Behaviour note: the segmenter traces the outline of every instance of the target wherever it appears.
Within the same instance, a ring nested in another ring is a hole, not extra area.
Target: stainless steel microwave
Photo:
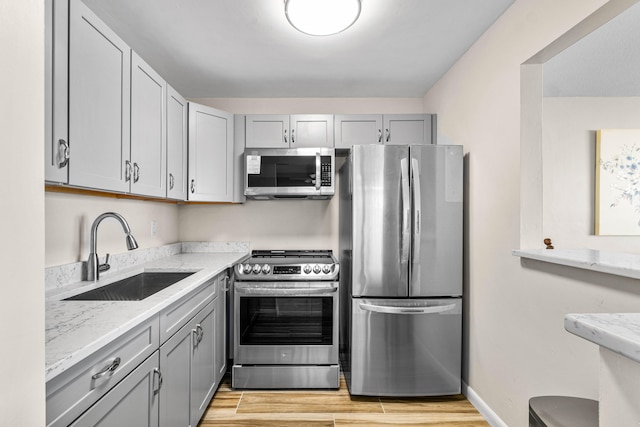
[[[329,199],[335,194],[335,152],[333,148],[257,149],[247,148],[245,152],[245,197],[253,199]]]

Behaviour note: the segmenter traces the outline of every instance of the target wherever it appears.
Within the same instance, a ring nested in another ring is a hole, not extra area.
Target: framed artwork
[[[640,129],[606,129],[597,131],[596,152],[595,235],[640,235]]]

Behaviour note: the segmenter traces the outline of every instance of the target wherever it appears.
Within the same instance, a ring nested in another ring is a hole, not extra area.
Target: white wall
[[[543,235],[550,237],[556,248],[590,248],[622,252],[640,253],[640,238],[636,236],[594,236],[595,145],[597,129],[640,129],[640,97],[597,98],[587,97],[545,97],[543,107],[543,160],[544,164],[543,179]]]
[[[221,204],[217,205],[185,205],[179,207],[180,240],[240,241],[250,241],[252,249],[331,249],[338,254],[338,197],[325,201],[248,201],[242,205]],[[308,113],[361,114],[377,113],[388,114],[423,113],[422,99],[416,98],[388,99],[379,98],[363,99],[325,98],[289,99],[194,99],[193,101],[237,114],[279,114]],[[342,165],[342,158],[336,158],[336,169]],[[337,181],[336,188],[340,188]]]
[[[511,255],[512,249],[519,247],[520,187],[520,65],[525,61],[606,2],[602,0],[517,0],[424,98],[425,111],[437,113],[441,138],[464,146],[467,153],[467,183],[465,271],[466,310],[464,348],[465,352],[464,381],[509,427],[527,426],[528,399],[532,396],[546,394],[574,395],[598,398],[598,348],[566,332],[563,327],[563,316],[570,312],[599,312],[636,311],[640,303],[639,281],[531,261],[523,261]],[[572,203],[568,196],[564,203]]]
[[[42,183],[44,179],[42,139],[44,132],[44,2],[35,0],[25,1],[0,0],[0,48],[3,64],[0,68],[0,122],[3,165],[0,169],[1,186],[0,233],[2,244],[0,248],[0,265],[2,290],[0,300],[0,379],[0,426],[43,426],[45,421],[44,352],[44,211]]]

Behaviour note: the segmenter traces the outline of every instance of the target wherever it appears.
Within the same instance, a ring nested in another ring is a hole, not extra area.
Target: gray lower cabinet
[[[158,367],[159,357],[157,351],[127,376],[123,381],[119,383],[71,425],[75,427],[92,426],[112,427],[135,426],[158,426],[159,412],[158,414],[159,400],[158,396],[161,384]]]
[[[163,385],[160,395],[160,426],[169,427],[196,426],[213,395],[218,385],[215,380],[215,338],[217,334],[215,320],[217,307],[215,300],[210,303],[189,322],[160,347],[160,367],[163,377]]]
[[[227,273],[221,273],[189,294],[181,298],[142,324],[136,327],[47,382],[47,427],[74,426],[135,426],[196,427],[226,371],[226,290],[228,279]]]

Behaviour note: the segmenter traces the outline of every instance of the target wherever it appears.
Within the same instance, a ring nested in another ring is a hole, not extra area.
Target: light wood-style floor
[[[205,427],[214,425],[235,426],[294,426],[298,427],[335,426],[380,426],[384,425],[462,427],[485,427],[489,425],[463,395],[431,398],[386,398],[350,396],[343,377],[339,390],[269,391],[250,390],[243,391],[231,389],[228,375],[217,391],[198,427]]]

